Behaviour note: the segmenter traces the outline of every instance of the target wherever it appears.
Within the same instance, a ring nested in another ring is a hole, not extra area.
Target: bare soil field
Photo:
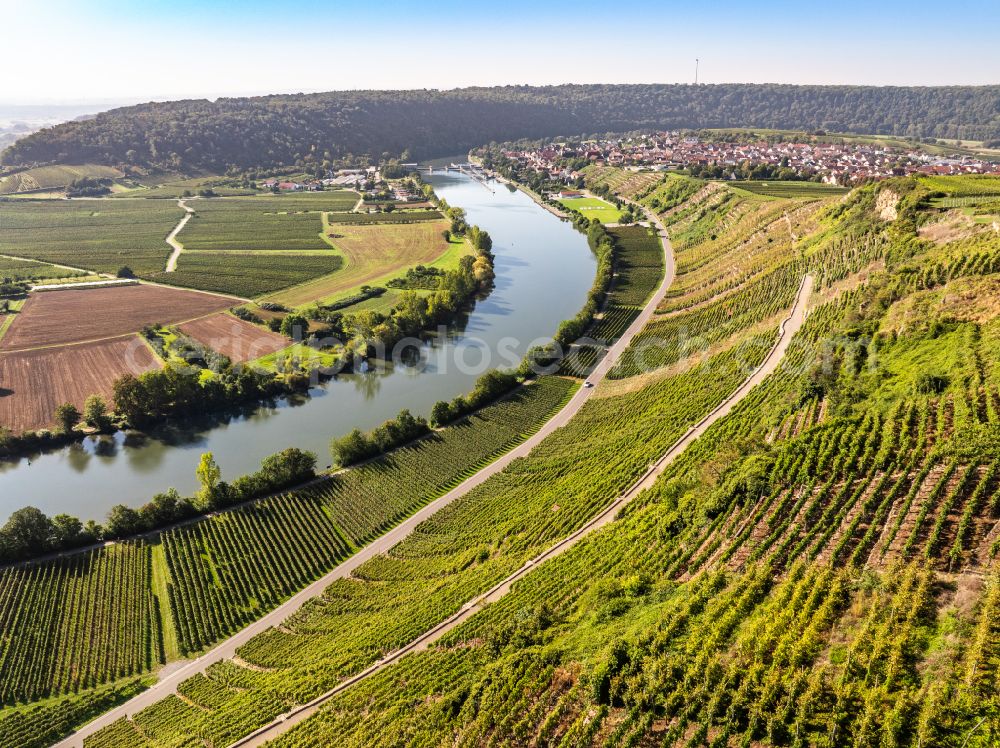
[[[0,354],[0,426],[9,428],[16,433],[52,426],[55,408],[69,401],[81,410],[88,395],[100,394],[110,402],[114,380],[127,373],[136,375],[160,367],[159,362],[146,344],[137,336],[71,346]]]
[[[226,356],[235,363],[244,363],[274,353],[290,346],[293,342],[284,336],[265,329],[259,326],[239,319],[228,314],[220,313],[177,326],[180,331],[204,345]]]
[[[10,351],[106,339],[140,331],[145,325],[158,323],[171,324],[193,319],[226,309],[235,303],[232,299],[203,293],[148,285],[80,290],[63,290],[32,294],[0,343],[0,351]]]

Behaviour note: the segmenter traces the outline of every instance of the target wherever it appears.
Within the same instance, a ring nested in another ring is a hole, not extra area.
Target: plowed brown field
[[[53,425],[55,408],[68,401],[81,409],[87,397],[96,393],[104,396],[111,406],[110,398],[114,381],[126,373],[137,374],[160,367],[159,362],[144,342],[136,336],[71,346],[0,354],[0,425],[18,433],[28,429],[33,430]]]
[[[283,336],[227,314],[217,314],[180,325],[179,329],[185,334],[206,346],[226,356],[235,363],[244,363],[289,347],[294,342]]]
[[[215,295],[149,285],[137,285],[83,290],[63,290],[32,294],[14,320],[0,344],[0,350],[9,351],[103,339],[137,332],[147,325],[157,323],[170,324],[192,319],[225,309],[236,303],[231,299]]]

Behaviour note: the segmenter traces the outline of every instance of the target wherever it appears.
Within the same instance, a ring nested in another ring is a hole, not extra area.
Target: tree
[[[139,514],[137,511],[125,505],[120,504],[111,508],[108,514],[106,526],[106,535],[111,538],[120,539],[137,534],[145,529]]]
[[[55,413],[55,417],[63,433],[70,433],[81,420],[81,416],[79,411],[72,403],[65,403],[57,407]]]
[[[54,516],[51,521],[53,545],[54,549],[63,550],[78,547],[95,540],[85,532],[82,524],[78,518],[64,513]]]
[[[315,477],[316,457],[314,453],[294,448],[288,448],[263,460],[260,475],[275,488],[286,486],[305,481]]]
[[[136,277],[132,269],[128,266],[123,266],[119,268],[116,274],[117,278],[124,279],[133,279]]]
[[[360,429],[356,428],[343,437],[332,439],[330,447],[332,457],[335,463],[343,467],[350,465],[365,459],[377,453],[377,448],[365,435]]]
[[[129,422],[133,425],[139,423],[148,416],[148,398],[144,387],[134,375],[126,374],[114,382],[113,389],[113,394],[116,410]]]
[[[298,340],[304,339],[308,331],[309,321],[304,314],[293,312],[285,316],[281,323],[280,332],[287,337]]]
[[[4,548],[6,557],[11,560],[23,559],[42,554],[51,549],[53,534],[53,526],[48,517],[37,508],[28,506],[14,512],[0,531],[0,548]]]
[[[98,395],[92,395],[85,401],[83,413],[83,419],[86,424],[91,427],[102,431],[108,428],[110,421],[108,417],[106,404],[103,398]]]
[[[213,503],[221,476],[221,470],[214,458],[214,456],[211,452],[207,452],[202,455],[198,466],[196,470],[196,474],[202,487],[199,493],[199,497],[204,508],[211,507]]]
[[[435,403],[431,411],[431,422],[436,426],[442,426],[450,422],[454,417],[452,407],[450,403],[442,400]]]

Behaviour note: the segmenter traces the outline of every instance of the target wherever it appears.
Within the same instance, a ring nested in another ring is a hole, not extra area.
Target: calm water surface
[[[501,358],[500,345],[518,359],[531,345],[551,335],[562,320],[574,315],[584,302],[597,265],[584,237],[570,225],[543,210],[522,193],[493,182],[487,187],[458,172],[425,177],[449,204],[466,208],[469,221],[490,232],[496,257],[496,286],[487,299],[478,301],[462,324],[427,344],[422,367],[379,367],[365,374],[343,376],[311,391],[311,397],[250,409],[246,413],[149,437],[120,433],[14,463],[0,463],[0,522],[21,506],[33,505],[50,515],[65,512],[86,519],[103,519],[108,509],[118,503],[139,506],[156,493],[172,486],[188,495],[196,490],[195,468],[202,452],[212,451],[228,480],[257,469],[263,457],[291,445],[316,452],[321,467],[329,463],[328,441],[357,427],[368,430],[406,408],[426,416],[434,402],[470,391],[486,359],[492,368],[508,364]]]

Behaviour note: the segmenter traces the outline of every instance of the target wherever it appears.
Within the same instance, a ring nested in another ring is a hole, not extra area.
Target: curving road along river
[[[541,429],[524,442],[425,507],[362,549],[277,608],[196,659],[168,672],[156,685],[98,718],[58,744],[60,748],[81,748],[85,738],[122,717],[129,717],[176,691],[180,683],[221,660],[234,657],[238,648],[258,634],[280,623],[299,609],[309,600],[321,594],[333,581],[350,576],[354,570],[375,556],[385,553],[412,533],[417,526],[435,513],[507,467],[511,462],[526,455],[550,434],[568,422],[594,393],[595,388],[580,388],[555,415],[546,422]],[[673,253],[664,228],[652,214],[664,245],[666,268],[663,280],[638,317],[616,343],[610,347],[607,354],[588,380],[596,385],[602,380],[635,335],[645,326],[672,283],[675,273]]]
[[[755,386],[777,368],[792,338],[804,321],[806,304],[813,281],[808,276],[802,281],[791,315],[781,325],[778,340],[763,362],[737,390],[690,430],[631,488],[591,521],[482,595],[464,605],[461,610],[406,646],[390,654],[311,702],[296,709],[234,744],[241,747],[262,745],[314,714],[323,703],[354,684],[389,666],[411,652],[424,648],[477,612],[482,605],[500,598],[508,592],[512,584],[538,565],[562,552],[593,531],[613,520],[625,504],[654,482],[661,472],[695,439],[726,414]],[[122,717],[131,716],[175,691],[181,682],[221,660],[235,656],[237,649],[254,636],[278,624],[324,590],[334,580],[347,577],[359,566],[375,556],[386,552],[405,538],[423,521],[529,452],[546,437],[569,421],[592,395],[596,388],[581,388],[535,435],[443,496],[431,503],[258,621],[252,624],[199,658],[172,671],[152,688],[102,716],[57,745],[65,748],[82,746],[85,738]],[[590,377],[591,383],[599,384],[637,333],[645,326],[672,283],[675,274],[674,259],[664,226],[651,214],[661,236],[667,261],[663,280],[638,317],[608,352]]]
[[[538,556],[530,560],[521,568],[483,594],[468,602],[456,613],[408,644],[392,653],[308,703],[284,715],[245,738],[232,744],[229,748],[253,748],[264,745],[314,715],[324,703],[350,687],[390,666],[409,653],[426,649],[443,636],[477,613],[484,605],[495,602],[507,594],[515,583],[544,562],[559,555],[593,532],[614,520],[624,506],[645,490],[652,487],[658,477],[689,445],[717,421],[724,417],[758,384],[777,369],[793,337],[805,320],[807,303],[813,283],[811,276],[806,276],[800,285],[794,306],[789,316],[781,324],[777,341],[763,362],[734,392],[687,432],[635,483],[604,510],[585,525]]]

